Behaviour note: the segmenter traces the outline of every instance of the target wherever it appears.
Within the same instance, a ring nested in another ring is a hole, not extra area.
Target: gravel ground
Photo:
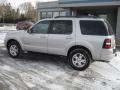
[[[8,56],[6,49],[3,45],[4,44],[0,44],[0,90],[120,90],[120,53],[118,50],[118,56],[113,59],[110,63],[97,61],[91,64],[89,68],[84,71],[76,71],[74,70],[68,65],[65,57],[56,56],[52,55],[48,55],[36,53],[28,53],[24,54],[23,58],[19,59],[14,59]]]

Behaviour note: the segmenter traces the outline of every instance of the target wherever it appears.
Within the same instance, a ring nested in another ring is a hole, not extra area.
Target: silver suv
[[[115,56],[115,38],[112,29],[110,25],[106,20],[98,18],[90,17],[56,17],[58,18],[40,20],[38,23],[37,23],[27,31],[23,31],[25,30],[19,31],[11,32],[6,35],[5,44],[7,48],[9,55],[14,58],[21,57],[23,51],[29,51],[40,52],[44,53],[60,55],[67,56],[69,63],[74,69],[79,70],[85,70],[90,64],[92,60],[104,60],[108,61]]]

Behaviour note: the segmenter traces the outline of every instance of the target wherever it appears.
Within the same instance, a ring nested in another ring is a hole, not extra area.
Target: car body
[[[33,27],[33,23],[29,21],[20,21],[22,22],[18,22],[16,26],[16,29],[19,30],[28,30],[32,25]]]
[[[20,56],[22,51],[28,51],[45,53],[52,54],[67,56],[70,64],[74,69],[79,70],[84,70],[89,66],[91,61],[94,60],[103,60],[108,61],[115,56],[115,37],[113,33],[112,29],[108,22],[105,20],[100,18],[88,17],[80,17],[82,18],[74,17],[68,17],[70,18],[64,17],[59,17],[57,18],[49,19],[45,19],[41,20],[32,27],[27,31],[22,31],[11,32],[7,34],[5,40],[5,44],[8,50],[8,53],[14,58]],[[17,54],[14,53],[14,52],[17,47]],[[13,56],[12,54],[13,52]]]

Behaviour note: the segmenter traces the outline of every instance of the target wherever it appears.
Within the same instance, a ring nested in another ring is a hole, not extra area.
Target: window
[[[42,21],[40,22],[33,27],[32,29],[32,33],[37,33],[46,34],[48,31],[49,25],[49,21]]]
[[[81,32],[82,34],[87,35],[108,35],[108,34],[105,24],[101,21],[85,20],[81,20],[80,22]]]
[[[53,17],[53,13],[51,12],[47,12],[47,18],[52,18]]]
[[[39,15],[39,19],[42,19],[42,12],[40,12]]]
[[[52,20],[50,29],[49,33],[52,34],[71,34],[72,32],[72,21],[70,20],[55,20],[57,21],[53,21]]]
[[[42,12],[41,19],[43,19],[47,17],[46,12]]]
[[[59,12],[53,12],[53,17],[59,16]]]
[[[64,11],[60,12],[60,16],[66,16],[66,12],[62,12]]]

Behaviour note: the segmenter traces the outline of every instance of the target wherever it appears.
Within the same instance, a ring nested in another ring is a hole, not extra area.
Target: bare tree
[[[21,14],[22,13],[24,13],[25,17],[27,17],[31,19],[32,21],[36,21],[37,13],[36,15],[36,10],[33,5],[29,2],[26,2],[24,3],[19,6]]]

